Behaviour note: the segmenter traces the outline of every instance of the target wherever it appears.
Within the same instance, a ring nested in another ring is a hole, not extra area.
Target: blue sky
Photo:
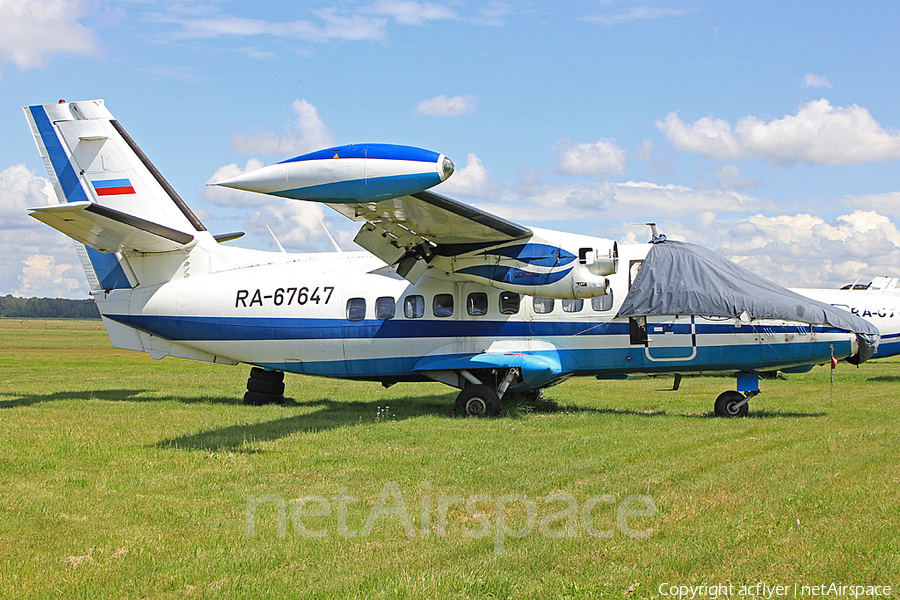
[[[655,220],[667,235],[714,248],[762,275],[786,285],[826,286],[900,272],[900,177],[900,107],[897,27],[900,8],[895,3],[666,1],[512,2],[341,0],[288,3],[28,0],[0,0],[0,245],[0,295],[85,297],[88,288],[69,240],[27,216],[26,207],[48,204],[46,175],[19,106],[99,97],[213,232],[247,231],[239,245],[274,250],[267,224],[290,251],[330,250],[323,223],[348,250],[356,227],[322,206],[206,187],[207,182],[329,145],[362,142],[411,144],[444,153],[455,161],[458,173],[435,190],[524,224],[629,241],[646,241],[649,228],[633,225]]]

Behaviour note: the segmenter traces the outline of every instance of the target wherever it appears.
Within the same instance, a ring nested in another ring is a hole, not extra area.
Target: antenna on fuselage
[[[655,222],[642,223],[645,225],[650,226],[651,230],[651,240],[647,243],[653,243],[653,244],[665,241],[667,239],[665,234],[661,234]],[[633,225],[642,225],[639,223],[633,223]]]
[[[644,224],[650,226],[652,236],[650,242],[654,244],[657,243],[662,242],[666,240],[666,236],[660,233],[656,223],[654,222],[649,222]]]
[[[338,244],[327,228],[324,223],[320,223],[322,227],[332,244],[335,249],[335,251],[339,253],[343,253],[343,251]]]
[[[280,252],[285,253],[286,253],[286,251],[277,238],[274,233],[268,225],[266,225],[266,227],[280,251]]]

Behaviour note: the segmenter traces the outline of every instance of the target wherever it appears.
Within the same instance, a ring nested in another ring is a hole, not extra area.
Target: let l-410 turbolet
[[[220,363],[253,365],[244,402],[255,404],[283,400],[285,372],[393,383],[433,379],[460,389],[455,406],[458,415],[498,414],[508,394],[532,394],[574,375],[613,378],[642,373],[734,372],[739,385],[716,398],[716,414],[742,417],[758,388],[758,371],[801,368],[839,358],[867,359],[876,349],[879,330],[859,317],[776,286],[701,247],[656,238],[652,244],[618,244],[613,240],[526,227],[426,190],[453,175],[453,163],[442,154],[407,146],[363,144],[336,147],[304,155],[223,181],[219,185],[305,201],[321,202],[361,225],[355,240],[366,252],[295,254],[249,250],[220,244],[240,234],[211,235],[99,100],[25,107],[25,113],[57,194],[57,205],[31,209],[31,215],[74,239],[110,339],[119,348]]]

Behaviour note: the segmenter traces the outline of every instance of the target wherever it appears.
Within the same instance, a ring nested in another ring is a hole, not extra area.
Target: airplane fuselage
[[[612,294],[591,299],[555,299],[526,296],[466,280],[424,276],[414,285],[396,275],[379,260],[366,253],[280,254],[219,247],[208,257],[193,260],[209,262],[209,272],[195,277],[188,271],[161,285],[113,292],[97,300],[105,319],[214,357],[293,373],[394,382],[426,379],[435,373],[446,372],[457,356],[526,354],[544,361],[524,368],[522,382],[512,389],[536,389],[575,375],[613,377],[631,373],[770,370],[820,362],[852,355],[857,350],[853,333],[786,321],[742,322],[730,319],[689,316],[647,317],[645,321],[614,317],[650,244],[621,245],[619,271],[609,277]]]

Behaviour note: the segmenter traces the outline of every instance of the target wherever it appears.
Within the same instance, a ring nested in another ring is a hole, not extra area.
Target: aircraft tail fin
[[[186,246],[206,229],[107,109],[102,100],[26,106],[25,114],[57,195],[59,206],[33,208],[31,215],[70,236],[76,241],[89,282],[94,290],[127,289],[139,284],[133,271],[128,267],[128,252],[148,253],[173,251]]]

